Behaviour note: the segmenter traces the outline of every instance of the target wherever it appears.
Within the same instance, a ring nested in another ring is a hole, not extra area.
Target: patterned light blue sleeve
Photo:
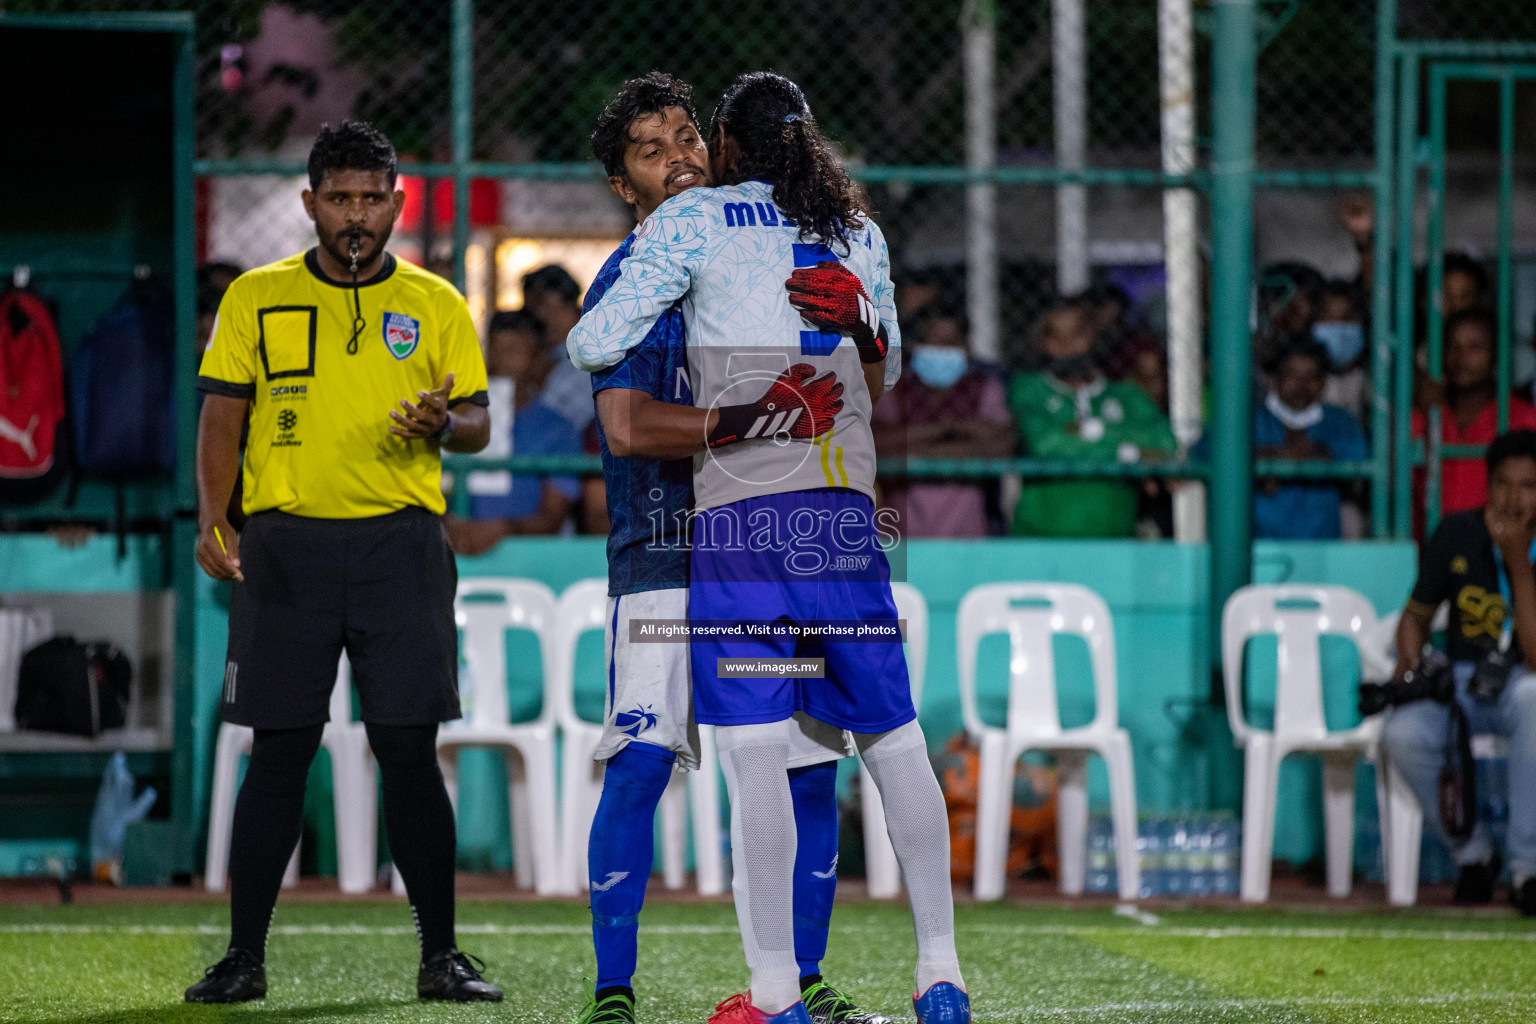
[[[890,258],[887,244],[882,232],[871,219],[866,229],[871,233],[878,254],[877,277],[871,297],[888,335],[889,347],[885,365],[885,386],[887,390],[892,389],[900,378],[902,349],[895,299],[895,293],[890,274]]]
[[[591,373],[622,361],[627,351],[645,339],[655,321],[690,289],[695,271],[704,263],[707,245],[707,212],[700,194],[709,190],[701,188],[687,191],[661,204],[637,230],[630,254],[620,266],[619,277],[570,332],[566,343],[573,364]]]

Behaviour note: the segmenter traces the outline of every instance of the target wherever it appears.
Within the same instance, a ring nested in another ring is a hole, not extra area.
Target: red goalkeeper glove
[[[795,269],[786,284],[790,302],[807,321],[824,330],[852,336],[862,363],[872,363],[884,360],[889,348],[888,336],[877,312],[858,277],[839,262],[822,260],[815,267]]]
[[[753,438],[768,438],[783,435],[795,440],[806,440],[818,437],[830,430],[836,415],[843,407],[843,386],[832,371],[811,380],[816,370],[809,364],[799,363],[785,370],[755,402],[718,408],[718,422],[707,438],[707,447],[714,448]]]

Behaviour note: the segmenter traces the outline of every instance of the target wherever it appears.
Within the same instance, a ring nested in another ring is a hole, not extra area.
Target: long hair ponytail
[[[799,87],[785,77],[767,71],[740,75],[726,91],[714,113],[713,133],[725,133],[736,141],[741,150],[735,171],[721,183],[730,184],[755,177],[772,181],[774,203],[799,225],[800,238],[847,250],[852,232],[864,226],[867,215],[867,198],[833,154],[829,142],[818,127]]]

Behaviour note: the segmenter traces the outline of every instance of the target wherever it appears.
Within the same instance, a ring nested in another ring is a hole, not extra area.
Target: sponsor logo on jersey
[[[795,227],[797,223],[771,203],[757,202],[724,203],[725,227]]]
[[[292,409],[285,408],[277,415],[277,424],[278,432],[272,443],[272,447],[294,447],[299,446],[303,443],[295,437],[295,432],[298,421],[298,414]]]
[[[417,348],[420,337],[420,321],[401,313],[385,312],[383,320],[383,332],[386,345],[392,356],[398,360],[402,360],[410,356]]]
[[[651,711],[651,705],[642,706],[637,704],[634,708],[615,714],[615,726],[621,733],[636,737],[642,732],[655,726],[660,717]]]

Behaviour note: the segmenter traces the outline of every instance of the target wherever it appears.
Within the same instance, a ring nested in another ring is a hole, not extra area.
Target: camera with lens
[[[1497,704],[1503,692],[1512,669],[1516,662],[1510,651],[1496,649],[1486,654],[1478,663],[1468,683],[1468,694],[1480,704],[1489,705]]]
[[[1451,662],[1445,654],[1430,644],[1426,644],[1422,650],[1418,667],[1408,670],[1387,683],[1360,683],[1358,707],[1362,716],[1367,717],[1380,713],[1388,707],[1394,707],[1423,699],[1449,704],[1454,699],[1455,685]]]

